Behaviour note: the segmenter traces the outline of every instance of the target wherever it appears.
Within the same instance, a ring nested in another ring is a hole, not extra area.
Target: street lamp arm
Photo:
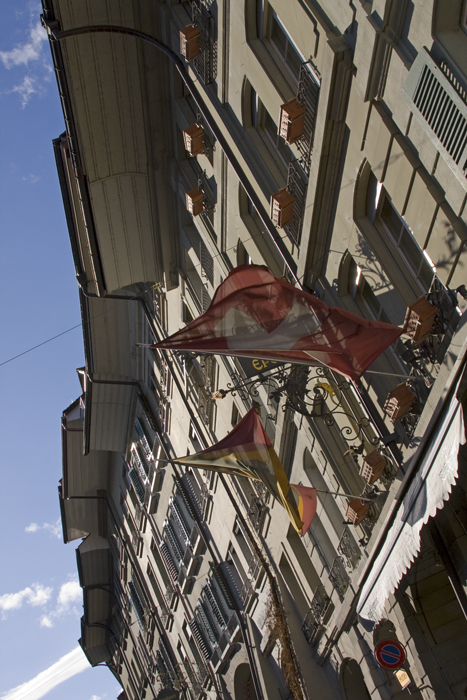
[[[147,42],[163,53],[174,65],[194,100],[203,118],[215,137],[251,201],[270,236],[280,256],[293,278],[295,283],[302,287],[296,275],[296,264],[251,184],[238,160],[220,129],[216,120],[212,115],[194,82],[189,75],[183,62],[175,52],[163,43],[148,34],[135,29],[114,25],[96,25],[79,27],[67,30],[60,30],[58,21],[49,21],[45,16],[41,15],[42,24],[47,31],[51,41],[59,41],[72,37],[94,33],[109,33],[133,36]],[[218,114],[220,122],[222,115]]]

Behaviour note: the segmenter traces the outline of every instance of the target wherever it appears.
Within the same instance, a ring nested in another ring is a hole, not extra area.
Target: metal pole
[[[321,489],[314,489],[318,492],[327,494],[332,495],[343,496],[347,498],[356,499],[356,498],[362,501],[371,502],[375,499],[371,498],[340,492],[329,491]],[[185,463],[179,459],[168,460],[162,459],[156,459],[157,462],[162,462],[166,464],[170,464],[174,463],[178,465],[185,466],[190,466],[196,468],[200,468],[209,469],[209,463],[205,463],[207,465],[195,464],[189,462]],[[223,472],[214,468],[211,468],[212,471],[218,471],[221,473],[229,473],[227,470]]]

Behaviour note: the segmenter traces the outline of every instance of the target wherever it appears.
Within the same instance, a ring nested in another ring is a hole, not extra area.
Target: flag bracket
[[[351,390],[350,383],[343,377],[338,378],[326,367],[311,368],[305,365],[287,364],[267,372],[245,380],[237,373],[233,373],[226,389],[219,389],[213,394],[212,399],[221,399],[229,395],[238,396],[245,402],[249,401],[252,406],[261,399],[261,394],[267,393],[267,406],[271,411],[270,418],[274,420],[280,400],[285,397],[285,402],[282,406],[283,411],[290,409],[309,418],[321,419],[329,427],[335,427],[340,430],[344,439],[349,445],[349,453],[353,455],[362,454],[366,445],[376,447],[384,444],[369,417],[351,410],[348,394]],[[337,421],[337,416],[341,416],[342,420]]]

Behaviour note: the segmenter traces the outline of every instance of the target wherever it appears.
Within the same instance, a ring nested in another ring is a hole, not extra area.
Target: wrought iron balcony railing
[[[200,30],[200,54],[192,61],[195,72],[205,85],[211,83],[216,79],[217,73],[217,42],[215,34],[216,30],[214,20],[207,3],[202,0],[192,0],[192,23]]]
[[[294,160],[289,163],[286,188],[294,198],[293,218],[290,222],[284,225],[284,229],[293,243],[298,246],[300,245],[303,220],[305,209],[308,181],[298,160]]]
[[[332,613],[334,606],[322,585],[320,585],[315,592],[313,599],[311,603],[310,609],[306,615],[302,624],[302,630],[309,644],[313,645],[316,644],[322,631],[324,631],[324,625]]]
[[[248,511],[248,516],[252,525],[256,532],[260,533],[263,527],[268,509],[262,500],[255,496],[251,497],[250,505]]]
[[[139,418],[136,418],[134,425],[137,434],[139,438],[140,444],[146,459],[151,460],[153,459],[153,455],[145,429],[143,424]]]
[[[301,155],[300,163],[307,176],[310,171],[313,145],[319,99],[320,85],[320,78],[317,69],[309,61],[301,65],[300,69],[297,96],[298,102],[306,108],[304,131],[302,137],[296,143]]]
[[[341,556],[337,556],[334,561],[329,574],[329,578],[341,602],[344,598],[350,582],[350,579],[347,573],[343,559]]]
[[[346,566],[349,570],[353,570],[358,563],[361,557],[361,550],[355,542],[350,532],[349,528],[345,526],[336,551],[342,556]]]

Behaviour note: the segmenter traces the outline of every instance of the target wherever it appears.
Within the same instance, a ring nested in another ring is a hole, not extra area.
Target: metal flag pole
[[[352,499],[358,499],[362,501],[370,502],[374,502],[374,498],[375,497],[371,498],[339,492],[330,491],[322,489],[315,489],[316,491],[322,493],[331,495],[342,496]],[[201,465],[194,465],[188,462],[187,463],[183,462],[178,459],[155,459],[156,462],[162,462],[166,464],[172,464],[173,461],[180,465],[185,466],[190,466],[194,468],[203,468]],[[204,468],[209,468],[207,464]],[[212,471],[217,471],[216,469],[212,469]]]
[[[413,380],[420,381],[424,382],[426,380],[422,377],[418,377],[413,375],[408,375],[398,374],[390,372],[386,372],[373,370],[366,370],[363,374],[371,374],[391,377],[400,378],[407,380]]]

